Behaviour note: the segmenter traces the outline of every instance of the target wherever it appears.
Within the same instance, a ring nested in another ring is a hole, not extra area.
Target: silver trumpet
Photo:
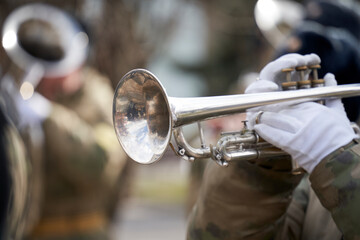
[[[279,156],[288,154],[266,143],[254,132],[245,127],[241,131],[222,134],[222,136],[215,146],[205,144],[202,128],[200,127],[201,148],[195,148],[189,145],[184,136],[182,126],[193,123],[233,114],[244,112],[250,108],[290,101],[302,102],[309,101],[318,101],[329,98],[346,98],[360,95],[360,84],[353,84],[327,87],[304,89],[293,91],[286,91],[255,94],[245,94],[209,97],[185,98],[169,97],[159,80],[149,71],[142,69],[136,69],[127,73],[119,82],[116,89],[113,102],[113,119],[115,131],[118,139],[123,148],[130,158],[139,163],[148,164],[158,161],[164,154],[169,144],[178,155],[187,160],[193,160],[199,158],[211,158],[223,166],[227,166],[229,161],[240,160],[253,160],[261,158]]]

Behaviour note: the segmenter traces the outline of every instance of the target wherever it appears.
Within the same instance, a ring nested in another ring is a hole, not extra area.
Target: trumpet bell
[[[160,159],[165,152],[170,141],[172,128],[172,120],[169,101],[166,92],[158,79],[149,71],[141,69],[136,69],[125,74],[116,87],[113,104],[113,121],[116,134],[121,145],[130,158],[139,163],[146,164],[152,163]]]

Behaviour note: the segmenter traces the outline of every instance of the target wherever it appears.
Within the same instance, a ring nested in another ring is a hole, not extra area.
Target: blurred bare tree
[[[254,18],[254,7],[257,1],[240,1],[232,0],[218,1],[196,0],[201,3],[206,14],[207,23],[208,29],[207,58],[202,66],[189,66],[183,65],[182,67],[188,70],[203,74],[207,82],[210,95],[217,95],[226,93],[233,82],[237,80],[238,76],[250,70],[255,71],[261,66],[262,58],[266,58],[268,46],[257,27]]]
[[[202,75],[206,82],[208,89],[207,95],[220,95],[229,93],[230,88],[236,83],[240,75],[250,72],[258,71],[269,57],[271,53],[271,49],[269,44],[262,35],[257,26],[254,17],[254,8],[257,1],[248,1],[226,0],[222,1],[208,0],[195,0],[202,4],[202,6],[205,11],[208,30],[207,44],[207,58],[198,66],[182,64],[180,67],[186,70]],[[202,176],[205,165],[207,161],[199,160],[192,163],[190,175],[189,193],[187,201],[187,209],[189,212],[196,200],[202,180]]]
[[[108,1],[94,0],[80,0],[58,1],[42,0],[38,1],[30,0],[22,0],[8,1],[4,0],[0,2],[0,21],[1,27],[6,18],[13,10],[22,5],[29,3],[46,3],[64,10],[77,19],[82,24],[90,39],[90,54],[88,60],[88,64],[98,70],[110,79],[114,88],[122,76],[132,68],[145,67],[148,57],[151,54],[152,46],[144,44],[144,40],[140,38],[136,31],[138,15],[136,6],[128,4],[124,1],[106,0]],[[112,201],[107,211],[109,215],[114,216],[115,210],[130,193],[134,170],[134,164],[127,160],[127,166],[118,180],[118,191],[114,191],[109,201]],[[0,61],[2,74],[6,73],[11,65],[11,61],[7,56],[3,48],[4,47],[0,47]],[[33,163],[34,174],[36,170]],[[37,206],[31,206],[33,210]]]

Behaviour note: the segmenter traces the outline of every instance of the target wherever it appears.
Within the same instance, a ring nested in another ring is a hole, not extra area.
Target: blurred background
[[[76,20],[81,28],[87,35],[88,52],[82,64],[96,70],[102,77],[108,79],[112,92],[123,75],[135,68],[145,68],[154,73],[163,84],[169,96],[180,97],[193,97],[242,93],[248,84],[255,80],[259,71],[270,61],[291,43],[294,51],[294,42],[287,41],[292,31],[300,26],[307,12],[305,5],[312,1],[261,0],[257,1],[248,1],[226,0],[221,1],[207,0],[88,0],[48,1],[0,0],[0,15],[1,27],[12,12],[19,7],[32,3],[44,3],[59,8]],[[124,157],[123,163],[109,167],[120,169],[112,188],[111,198],[116,195],[111,202],[108,230],[112,239],[186,239],[187,216],[190,212],[200,188],[202,172],[208,160],[200,160],[193,163],[182,160],[169,149],[162,160],[150,165],[139,165]],[[53,212],[64,212],[69,206],[53,211],[58,202],[50,196],[39,199],[50,194],[52,189],[66,187],[71,177],[66,178],[66,185],[42,186],[41,181],[46,181],[46,174],[40,165],[46,165],[46,161],[55,161],[50,157],[39,164],[33,154],[29,154],[31,159],[28,174],[30,195],[38,200],[26,201],[27,208],[38,209],[36,214],[39,221],[47,214],[54,216]],[[239,117],[224,123],[213,122],[208,124],[210,131],[205,133],[210,142],[215,141],[220,131],[240,130]],[[17,78],[19,71],[14,71],[14,65],[19,65],[2,46],[0,53],[0,61],[3,78],[10,73]],[[188,126],[185,130],[186,135],[195,147],[200,145],[196,126]],[[75,209],[88,201],[89,197],[103,194],[99,191],[83,197],[79,196]],[[340,3],[344,7],[358,9],[358,1],[347,0]],[[35,221],[31,225],[24,223],[24,234],[34,235],[32,228],[36,227]],[[54,201],[44,210],[40,205],[48,200]],[[77,172],[66,167],[68,173],[77,175]],[[107,114],[111,114],[112,103],[108,101],[109,110]],[[42,175],[43,179],[34,179],[34,175]],[[29,237],[29,239],[56,239],[54,238],[41,238]],[[72,122],[71,117],[60,120]],[[74,218],[72,210],[66,215]],[[98,94],[96,86],[91,94]],[[86,103],[79,108],[85,111]],[[55,176],[48,181],[57,181]],[[47,100],[54,101],[42,93]],[[46,148],[47,144],[42,143],[41,147]],[[48,136],[45,129],[45,142]],[[50,14],[49,19],[57,17]],[[110,157],[104,164],[111,162]],[[67,227],[63,227],[64,232],[68,231]],[[93,222],[99,222],[97,216]],[[99,184],[98,189],[105,188]],[[45,87],[40,83],[38,88]],[[112,129],[110,134],[116,135]],[[49,220],[45,225],[50,226]],[[41,104],[36,107],[43,108]]]

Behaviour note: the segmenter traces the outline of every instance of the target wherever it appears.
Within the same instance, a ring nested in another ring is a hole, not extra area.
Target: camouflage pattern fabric
[[[113,91],[109,82],[92,69],[87,68],[81,73],[85,83],[82,88],[71,96],[60,96],[52,104],[52,112],[43,124],[45,139],[44,163],[41,169],[44,175],[43,187],[44,191],[39,222],[35,227],[29,239],[108,239],[107,229],[112,218],[108,215],[109,209],[115,209],[111,204],[116,204],[118,199],[114,199],[122,189],[121,176],[127,163],[127,157],[118,144],[112,125],[112,105]]]
[[[356,142],[339,149],[324,159],[314,170],[310,177],[311,185],[323,206],[329,210],[336,224],[344,236],[344,239],[360,239],[360,229],[359,225],[360,221],[360,209],[358,205],[360,201],[360,145],[358,139]]]
[[[333,220],[329,211],[323,207],[315,193],[310,186],[310,182],[308,176],[305,176],[294,191],[291,202],[287,210],[284,224],[279,232],[276,233],[276,239],[319,240],[317,239],[337,240],[341,239],[342,234],[341,233]]]
[[[219,167],[215,162],[210,162],[205,171],[202,188],[196,205],[193,210],[188,231],[188,239],[200,239],[204,240],[221,239],[225,240],[232,239],[273,239],[275,234],[282,225],[286,215],[286,210],[290,203],[292,191],[301,180],[302,175],[293,175],[290,170],[291,166],[290,159],[278,159],[274,158],[255,163],[247,161],[232,162],[227,168]]]
[[[265,164],[259,164],[248,162],[240,162],[234,163],[227,168],[222,168],[211,162],[205,172],[204,181],[197,204],[194,208],[190,219],[187,239],[191,240],[234,239],[343,239],[358,239],[360,235],[360,230],[358,226],[360,216],[357,206],[360,189],[358,185],[360,172],[358,168],[360,157],[360,144],[353,142],[324,158],[310,176],[304,175],[295,175],[280,166],[280,161],[270,160]]]

